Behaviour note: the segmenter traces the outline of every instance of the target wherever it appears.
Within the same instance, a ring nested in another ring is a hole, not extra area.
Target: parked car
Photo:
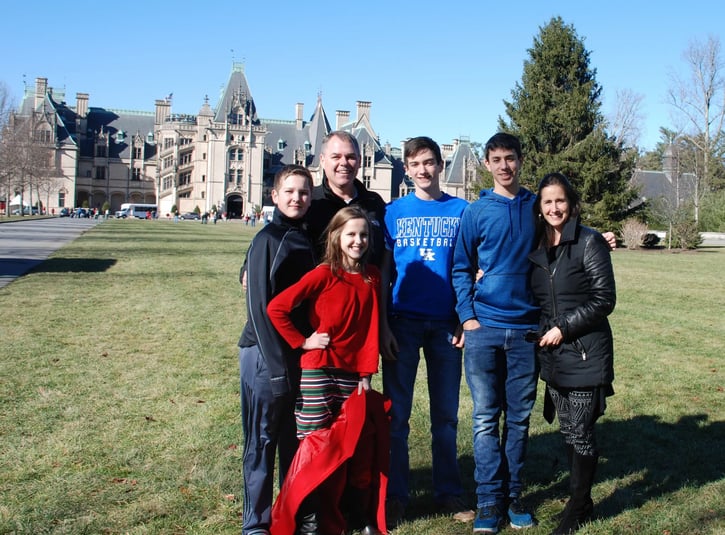
[[[70,215],[70,210],[66,207],[64,207],[60,209],[59,213],[59,217],[69,217]]]
[[[32,212],[30,207],[26,206],[25,206],[23,210],[24,215],[31,215],[31,211],[33,216],[34,215],[38,215],[39,211],[37,207],[32,207]],[[21,213],[19,208],[17,208],[12,211],[12,215],[20,215]]]
[[[181,219],[188,220],[199,220],[202,218],[201,217],[198,213],[194,212],[186,212],[180,216]]]

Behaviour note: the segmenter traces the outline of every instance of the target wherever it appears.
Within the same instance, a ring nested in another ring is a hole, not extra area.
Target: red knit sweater
[[[304,275],[302,279],[279,294],[269,302],[267,309],[271,321],[280,334],[292,348],[302,347],[306,337],[297,330],[290,320],[290,311],[307,299],[310,303],[310,324],[318,333],[329,333],[330,343],[326,349],[305,351],[301,359],[301,367],[305,369],[315,369],[329,367],[367,375],[378,372],[379,346],[379,307],[380,273],[377,267],[370,264],[367,268],[368,281],[361,274],[342,272],[342,278],[333,275],[328,264],[323,264]]]

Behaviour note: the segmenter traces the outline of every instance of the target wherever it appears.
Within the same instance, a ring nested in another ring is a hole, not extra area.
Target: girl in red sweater
[[[298,438],[303,439],[315,431],[330,428],[343,403],[355,390],[370,391],[370,376],[378,371],[379,353],[378,328],[380,273],[377,267],[366,262],[369,255],[370,224],[365,212],[357,206],[349,206],[339,210],[328,225],[324,262],[271,300],[267,308],[271,322],[292,348],[302,348],[300,395],[295,413]],[[353,502],[362,503],[365,511],[369,510],[372,460],[356,459],[357,452],[346,466],[348,487],[353,489]],[[312,494],[303,504],[298,515],[298,533],[319,534],[317,514],[322,508]],[[310,323],[315,332],[306,337],[291,322],[291,312],[305,301],[308,307]],[[381,533],[364,517],[365,533]],[[368,452],[372,449],[358,446],[358,450]]]

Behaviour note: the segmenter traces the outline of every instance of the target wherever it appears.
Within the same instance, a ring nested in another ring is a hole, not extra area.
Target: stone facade
[[[335,129],[350,131],[358,140],[363,155],[358,178],[388,201],[409,192],[412,185],[403,170],[401,148],[381,144],[371,122],[371,102],[358,101],[356,117],[352,120],[349,111],[337,111],[334,128],[329,121],[319,96],[310,120],[304,120],[304,104],[296,103],[294,120],[272,120],[259,118],[242,64],[234,64],[226,86],[214,110],[206,98],[196,115],[174,113],[172,109],[173,95],[155,101],[153,113],[90,106],[89,94],[77,92],[75,108],[66,104],[64,94],[49,88],[47,78],[37,78],[34,91],[27,90],[14,121],[34,119],[36,126],[49,132],[48,147],[53,153],[53,178],[48,180],[47,197],[39,199],[48,210],[57,212],[61,207],[87,206],[100,209],[107,200],[112,214],[125,202],[157,203],[159,217],[171,216],[173,206],[179,211],[226,212],[231,217],[238,217],[271,204],[270,191],[274,174],[283,165],[294,163],[309,167],[318,184],[322,179],[319,157],[321,142],[326,134]],[[441,146],[445,161],[442,189],[453,195],[471,199],[470,185],[477,180],[479,162],[469,141],[462,139]]]

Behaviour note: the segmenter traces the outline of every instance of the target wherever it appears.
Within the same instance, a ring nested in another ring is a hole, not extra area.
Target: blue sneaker
[[[473,526],[473,533],[498,533],[501,524],[503,520],[503,516],[498,506],[495,505],[491,506],[485,506],[478,509]]]
[[[513,498],[510,503],[508,510],[508,515],[511,527],[514,529],[521,529],[533,527],[535,524],[533,517],[523,506],[517,498]]]

